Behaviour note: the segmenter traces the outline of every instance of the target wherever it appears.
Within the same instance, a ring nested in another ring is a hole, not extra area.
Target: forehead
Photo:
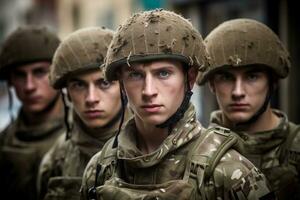
[[[26,73],[24,72],[29,72],[33,71],[37,69],[43,69],[48,70],[50,67],[51,63],[46,61],[41,61],[43,62],[34,62],[30,63],[17,66],[11,71],[15,72],[14,71],[22,72]]]
[[[104,74],[102,70],[96,69],[92,69],[94,70],[85,71],[87,72],[82,72],[72,75],[69,79],[69,81],[72,81],[79,80],[88,82],[97,80],[102,79],[104,79]]]
[[[267,74],[267,69],[263,67],[259,66],[249,66],[245,67],[230,67],[221,69],[216,72],[216,74],[228,73],[233,74],[244,74],[257,72],[258,74],[258,72],[262,73]]]
[[[172,68],[180,70],[184,67],[183,66],[181,62],[173,60],[158,60],[158,61],[140,62],[138,62],[130,64],[130,66],[126,65],[125,64],[122,68],[122,71],[142,70],[154,70],[164,68]]]

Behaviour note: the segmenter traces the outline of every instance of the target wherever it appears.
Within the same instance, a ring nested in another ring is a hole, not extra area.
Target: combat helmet
[[[49,77],[50,83],[55,89],[59,89],[65,87],[67,80],[69,77],[88,70],[99,69],[103,66],[108,47],[112,39],[113,35],[113,31],[104,28],[98,27],[91,27],[78,30],[69,35],[58,47],[53,58],[53,65],[51,68]]]
[[[199,85],[204,84],[209,78],[213,74],[218,70],[227,67],[238,67],[255,65],[267,67],[267,68],[271,69],[278,78],[283,78],[287,77],[290,69],[290,59],[288,51],[286,50],[276,34],[269,28],[265,25],[257,21],[250,19],[235,19],[224,22],[217,27],[205,38],[205,42],[207,50],[211,56],[212,64],[208,70],[198,77],[197,81]]]
[[[0,58],[0,79],[4,80],[8,78],[8,73],[12,68],[23,64],[40,61],[51,61],[53,57],[54,53],[60,42],[58,36],[52,32],[46,27],[37,26],[31,25],[22,26],[17,29],[5,40],[1,49]]]
[[[134,15],[126,21],[123,25],[119,27],[108,51],[105,69],[106,78],[110,81],[119,79],[118,78],[116,73],[123,64],[129,65],[133,62],[148,61],[159,59],[167,59],[169,58],[178,60],[190,66],[195,67],[201,71],[205,71],[209,63],[207,53],[204,46],[203,40],[198,31],[194,28],[190,22],[174,12],[158,9],[160,10],[145,11]]]

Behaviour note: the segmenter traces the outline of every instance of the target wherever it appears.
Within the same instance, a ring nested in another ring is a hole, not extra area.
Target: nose
[[[31,92],[35,90],[36,88],[36,83],[34,77],[30,74],[29,73],[26,77],[25,87],[25,91],[27,92]]]
[[[232,97],[234,100],[238,100],[244,97],[245,95],[245,93],[242,79],[238,77],[235,81],[234,86],[232,93]]]
[[[143,97],[147,99],[148,98],[150,98],[157,95],[157,91],[156,87],[154,83],[155,83],[152,76],[150,75],[146,75],[145,77],[144,84],[142,92]]]
[[[86,98],[86,103],[88,106],[92,106],[98,103],[99,103],[100,100],[99,97],[98,93],[94,85],[89,85]]]

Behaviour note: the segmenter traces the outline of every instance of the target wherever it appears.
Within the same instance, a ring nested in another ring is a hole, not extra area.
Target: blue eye
[[[162,70],[164,71],[161,71],[158,73],[159,77],[164,78],[166,78],[170,76],[170,73],[168,71]]]

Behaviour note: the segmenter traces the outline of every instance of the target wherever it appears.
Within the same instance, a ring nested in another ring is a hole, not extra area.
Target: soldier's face
[[[248,67],[250,68],[227,69],[215,74],[210,81],[210,87],[213,93],[215,93],[218,104],[220,108],[223,112],[224,117],[228,120],[233,123],[238,123],[245,122],[251,118],[263,105],[269,88],[268,77],[265,71],[262,71],[257,68]]]
[[[183,68],[180,62],[170,61],[165,60],[163,61],[158,61],[146,63],[140,63],[132,64],[129,68],[128,66],[124,67],[121,76],[128,99],[129,104],[135,115],[135,117],[140,119],[144,123],[152,125],[160,124],[166,120],[172,115],[174,114],[180,105],[183,99],[185,89]]]
[[[18,67],[12,70],[10,74],[10,83],[15,89],[18,97],[22,103],[23,108],[24,112],[34,113],[43,111],[54,99],[58,92],[52,88],[49,84],[48,75],[50,66],[50,62],[33,62],[35,63],[26,64]]]
[[[112,82],[110,83],[104,80],[103,73],[97,69],[97,70],[85,73],[81,75],[75,76],[70,79],[67,84],[67,90],[71,100],[73,103],[75,111],[80,118],[88,127],[93,128],[102,127],[108,124],[117,114],[121,108],[121,104],[119,82]]]

